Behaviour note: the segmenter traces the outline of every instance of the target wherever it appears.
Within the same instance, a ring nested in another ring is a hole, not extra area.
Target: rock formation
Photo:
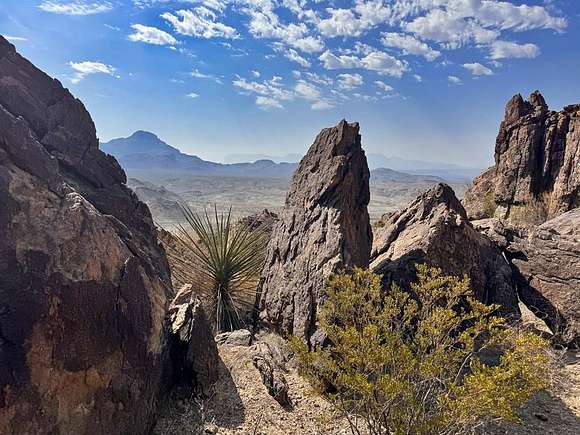
[[[219,358],[216,344],[212,335],[201,301],[195,296],[191,285],[184,285],[178,292],[170,306],[168,316],[170,327],[170,342],[173,383],[185,387],[191,391],[205,395],[209,394],[210,388],[216,381],[218,377],[218,368]]]
[[[385,216],[384,226],[375,232],[371,258],[371,266],[372,270],[383,275],[383,288],[389,288],[392,283],[396,283],[406,290],[416,278],[415,267],[416,263],[424,263],[441,268],[448,275],[462,276],[466,275],[471,279],[472,287],[477,298],[486,303],[498,303],[502,305],[504,314],[519,314],[517,296],[513,286],[511,270],[509,265],[493,242],[473,228],[467,218],[466,212],[452,190],[448,185],[440,183],[420,196],[403,210]]]
[[[364,152],[361,147],[358,123],[350,124],[343,120],[336,127],[323,129],[316,139],[294,174],[284,208],[274,228],[268,248],[259,291],[260,296],[259,305],[261,319],[280,331],[290,333],[308,339],[317,331],[316,310],[323,294],[325,278],[339,269],[355,266],[368,266],[372,237],[367,206],[369,199],[369,172]],[[324,334],[318,333],[312,341],[319,342]]]
[[[536,90],[526,102],[519,94],[515,96],[506,104],[505,119],[501,124],[495,147],[495,165],[474,180],[473,186],[465,193],[464,205],[471,219],[480,219],[488,217],[505,218],[514,223],[539,224],[580,205],[580,105],[567,106],[560,112],[549,111],[543,96]]]
[[[172,293],[169,271],[163,248],[159,244],[149,211],[125,185],[126,177],[114,158],[99,151],[94,123],[81,102],[73,97],[57,80],[53,80],[16,53],[14,46],[0,36],[0,434],[142,434],[148,432],[153,421],[156,400],[162,384],[162,370],[168,354],[164,324],[167,303]]]
[[[567,344],[579,347],[580,340],[580,208],[576,208],[536,227],[521,229],[498,219],[487,219],[480,221],[474,221],[474,226],[486,234],[500,246],[511,263],[518,292],[521,300],[537,317],[541,318],[554,333]]]

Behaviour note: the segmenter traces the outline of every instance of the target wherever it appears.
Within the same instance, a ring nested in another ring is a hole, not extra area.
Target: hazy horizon
[[[208,160],[223,161],[228,154],[250,153],[274,155],[303,154],[321,128],[335,125],[342,118],[360,123],[365,151],[408,159],[453,163],[474,168],[492,164],[495,139],[506,102],[517,92],[525,97],[538,88],[553,111],[580,101],[580,44],[580,3],[572,0],[357,0],[353,1],[257,0],[4,0],[0,6],[0,32],[17,46],[18,51],[50,75],[56,77],[85,103],[93,118],[101,141],[127,136],[137,130],[150,131],[187,154],[194,154]]]

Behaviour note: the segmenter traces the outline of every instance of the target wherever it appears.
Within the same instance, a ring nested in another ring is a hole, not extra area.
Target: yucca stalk
[[[252,229],[251,223],[233,223],[231,207],[227,212],[218,213],[217,206],[211,214],[206,210],[201,214],[196,213],[187,207],[181,206],[186,225],[179,224],[174,235],[175,243],[167,248],[169,259],[174,265],[172,272],[180,282],[191,284],[200,295],[207,308],[208,314],[213,323],[216,332],[231,331],[243,327],[245,314],[251,311],[269,237],[268,229],[264,226]]]

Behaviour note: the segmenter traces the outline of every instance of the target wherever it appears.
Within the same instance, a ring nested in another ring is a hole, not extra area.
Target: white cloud
[[[462,80],[458,77],[450,75],[449,77],[448,75],[448,81],[453,84],[457,85],[461,85],[462,84]]]
[[[257,96],[256,99],[256,105],[260,108],[264,110],[277,109],[283,109],[284,107],[279,101],[273,98],[262,96]]]
[[[462,66],[473,74],[473,75],[478,76],[493,75],[494,73],[491,69],[479,63],[466,63]]]
[[[237,30],[220,22],[217,21],[217,14],[204,6],[200,6],[190,10],[181,10],[177,11],[173,14],[168,12],[162,14],[161,17],[173,25],[175,31],[183,35],[208,39],[218,37],[230,39],[240,38]]]
[[[6,35],[2,35],[5,39],[11,42],[23,42],[28,41],[28,39],[24,37],[12,36]]]
[[[186,97],[192,99],[194,99],[199,97],[199,94],[195,93],[196,92],[192,92],[187,94],[186,93]]]
[[[421,76],[418,74],[414,74],[413,77],[417,82],[422,82],[423,80],[422,76]]]
[[[58,14],[82,16],[108,12],[113,9],[113,5],[107,1],[70,1],[69,2],[44,0],[39,6],[40,9],[46,12]]]
[[[364,84],[364,78],[359,74],[355,73],[355,74],[344,73],[337,76],[337,83],[339,88],[343,90],[351,90],[361,86]]]
[[[386,92],[391,92],[395,89],[393,87],[387,84],[382,81],[379,80],[374,82],[379,88]]]
[[[197,69],[194,69],[190,74],[191,77],[195,78],[212,80],[219,84],[223,83],[221,79],[220,78],[213,75],[207,74],[201,72]]]
[[[249,32],[256,38],[277,39],[292,47],[308,53],[321,52],[324,48],[324,44],[318,36],[309,35],[309,30],[305,23],[291,23],[287,24],[281,23],[279,17],[274,11],[275,6],[271,0],[246,0],[248,6],[241,10],[250,17],[250,21],[248,25]]]
[[[364,28],[363,23],[355,17],[354,13],[349,9],[336,9],[328,8],[327,11],[330,15],[330,17],[322,20],[317,24],[318,29],[322,35],[327,37],[348,36],[360,36]]]
[[[99,62],[86,61],[77,63],[73,62],[69,62],[69,66],[76,72],[71,80],[72,83],[77,84],[82,80],[89,75],[96,74],[102,74],[113,75],[116,69],[110,65],[104,64]]]
[[[298,80],[294,88],[297,94],[301,97],[308,100],[316,100],[320,99],[321,95],[319,90],[312,84],[304,80]]]
[[[257,78],[259,78],[261,76],[260,72],[256,70],[253,70],[251,71],[253,76]]]
[[[482,2],[476,13],[478,20],[486,25],[496,26],[502,29],[512,29],[516,31],[522,31],[534,29],[551,29],[561,31],[567,27],[567,22],[565,18],[551,16],[549,12],[545,8],[540,6],[516,5],[502,1],[495,1],[487,0]]]
[[[275,76],[271,79],[261,83],[257,82],[249,82],[244,78],[238,77],[231,83],[236,87],[242,90],[242,93],[246,95],[255,94],[261,98],[259,103],[257,98],[256,103],[259,105],[276,107],[277,108],[283,108],[281,101],[288,101],[294,99],[294,94],[286,89],[282,86],[280,77]],[[273,105],[273,101],[277,101],[277,105]]]
[[[532,43],[522,44],[518,44],[513,42],[497,40],[491,46],[491,58],[495,60],[507,58],[536,58],[540,53],[539,47]]]
[[[173,36],[166,32],[157,28],[153,27],[145,26],[141,24],[135,24],[131,26],[135,32],[128,37],[131,41],[138,42],[142,42],[155,45],[176,45],[178,42]]]
[[[435,60],[440,56],[440,52],[431,48],[424,42],[411,35],[390,32],[388,33],[382,33],[381,41],[384,46],[389,47],[398,48],[402,50],[404,54],[407,54],[423,56],[426,60],[431,61]]]
[[[327,50],[319,57],[326,69],[349,69],[360,68],[374,71],[382,75],[388,75],[400,78],[404,72],[408,69],[407,63],[396,58],[386,53],[378,51],[373,51],[360,58],[356,56],[348,55],[336,55]]]
[[[326,100],[320,100],[315,102],[311,105],[311,109],[314,110],[326,110],[331,109],[335,107],[332,103]]]
[[[297,52],[297,51],[291,48],[286,48],[288,49],[282,49],[284,56],[285,57],[290,60],[299,64],[303,67],[308,69],[311,65],[311,63]]]

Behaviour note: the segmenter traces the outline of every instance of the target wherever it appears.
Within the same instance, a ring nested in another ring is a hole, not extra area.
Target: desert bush
[[[516,410],[536,392],[549,386],[550,361],[546,341],[538,336],[506,326],[504,320],[494,314],[498,306],[486,306],[473,298],[468,279],[444,276],[439,269],[417,266],[418,282],[412,285],[411,292],[405,292],[394,286],[388,293],[381,290],[380,277],[367,270],[355,269],[351,274],[339,273],[330,278],[327,285],[327,300],[319,310],[320,321],[331,343],[327,348],[311,350],[298,338],[291,339],[291,346],[297,354],[301,370],[331,401],[349,421],[352,433],[429,435],[466,433],[487,421],[498,420],[517,420]]]
[[[243,327],[245,314],[251,311],[255,298],[257,284],[265,256],[265,251],[269,238],[269,233],[266,227],[254,225],[252,221],[233,222],[231,208],[226,212],[218,212],[216,206],[212,214],[206,212],[199,214],[186,207],[182,207],[186,225],[179,224],[173,235],[175,242],[166,245],[170,262],[178,266],[172,268],[172,273],[178,273],[180,282],[192,284],[195,291],[199,293],[214,327],[214,332],[232,331]]]

